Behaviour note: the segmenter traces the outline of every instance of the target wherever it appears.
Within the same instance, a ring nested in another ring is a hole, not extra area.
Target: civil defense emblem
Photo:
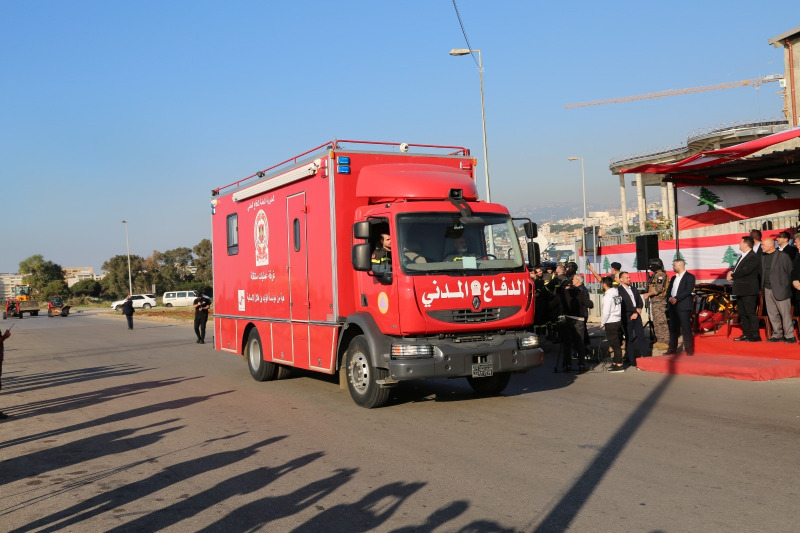
[[[268,245],[268,241],[269,233],[267,217],[263,210],[259,210],[256,216],[254,226],[255,256],[255,266],[265,266],[269,264]]]

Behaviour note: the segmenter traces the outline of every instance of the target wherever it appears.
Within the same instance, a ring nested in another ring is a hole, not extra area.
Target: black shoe
[[[795,339],[793,338],[784,338],[784,342],[788,344],[793,344],[795,343]]]
[[[204,344],[204,340],[201,340],[197,342],[200,344]]]
[[[0,413],[0,420],[9,418],[9,415],[5,414],[1,412]]]
[[[766,340],[768,341],[765,342],[780,342],[784,339],[777,337],[772,337]]]
[[[196,342],[197,343],[199,344],[201,342],[200,339],[197,339]]]
[[[749,339],[749,337],[743,335],[734,339],[732,340],[737,341],[748,341]]]
[[[609,368],[608,372],[613,373],[618,373],[625,372],[625,370],[624,366],[620,364],[621,365],[613,365]]]

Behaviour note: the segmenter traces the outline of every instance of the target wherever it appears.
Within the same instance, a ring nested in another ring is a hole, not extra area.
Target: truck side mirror
[[[539,244],[535,242],[531,242],[527,244],[528,248],[528,261],[531,267],[532,268],[541,265],[541,260],[540,253]]]
[[[370,223],[367,221],[362,221],[354,223],[353,228],[353,234],[354,238],[359,239],[369,239],[370,235]]]
[[[524,225],[524,229],[527,239],[535,239],[538,235],[538,228],[536,223],[530,222],[526,222]]]
[[[357,271],[370,271],[372,266],[371,257],[372,256],[369,243],[355,244],[352,249],[352,260],[353,268]],[[365,222],[362,224],[367,224],[367,228],[369,224]],[[354,234],[355,232],[355,225],[354,227]],[[357,223],[357,225],[362,223]]]

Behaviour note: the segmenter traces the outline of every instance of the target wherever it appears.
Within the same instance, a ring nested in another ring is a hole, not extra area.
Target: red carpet
[[[774,343],[764,342],[756,343],[732,341],[741,331],[734,328],[729,338],[725,336],[726,328],[723,328],[714,335],[700,335],[695,337],[695,355],[678,354],[671,356],[658,356],[638,359],[637,364],[642,370],[674,374],[714,376],[746,380],[763,381],[796,377],[800,377],[800,344]]]

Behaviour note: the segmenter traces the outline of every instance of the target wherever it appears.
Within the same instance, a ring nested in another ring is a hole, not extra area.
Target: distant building
[[[14,296],[14,286],[23,284],[22,280],[23,276],[15,273],[0,273],[0,294],[3,301]]]
[[[65,273],[65,280],[68,286],[71,287],[77,282],[88,279],[95,280],[99,278],[93,273],[93,267],[64,267],[63,269]]]

